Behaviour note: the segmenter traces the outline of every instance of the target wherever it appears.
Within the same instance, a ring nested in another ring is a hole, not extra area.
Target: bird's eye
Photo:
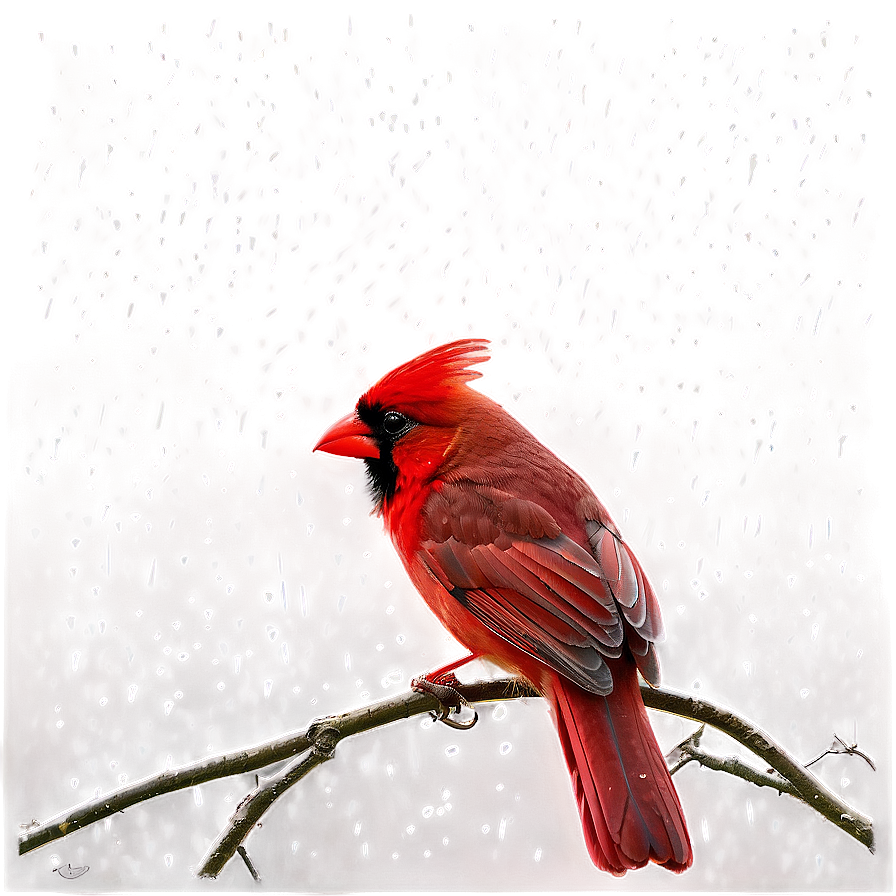
[[[412,425],[410,419],[398,412],[394,411],[389,411],[384,414],[382,426],[386,434],[393,437],[400,435],[408,429]]]

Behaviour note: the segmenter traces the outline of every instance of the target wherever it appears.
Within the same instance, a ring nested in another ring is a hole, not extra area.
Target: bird
[[[452,670],[478,657],[526,680],[549,704],[571,778],[587,849],[595,866],[617,876],[653,862],[674,872],[686,871],[694,858],[684,813],[640,695],[639,674],[652,686],[659,685],[660,671],[655,645],[664,635],[658,599],[645,573],[608,513],[586,482],[497,403],[469,385],[482,373],[473,368],[489,359],[489,340],[463,339],[435,347],[384,375],[358,399],[355,409],[325,431],[313,450],[364,460],[372,502],[414,586],[449,633],[471,654],[423,678],[435,685],[457,683]]]

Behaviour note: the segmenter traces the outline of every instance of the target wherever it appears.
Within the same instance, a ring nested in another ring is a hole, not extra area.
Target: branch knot
[[[330,720],[322,719],[312,723],[306,731],[306,736],[311,743],[311,751],[324,759],[332,759],[336,746],[343,735],[338,728],[329,723]]]

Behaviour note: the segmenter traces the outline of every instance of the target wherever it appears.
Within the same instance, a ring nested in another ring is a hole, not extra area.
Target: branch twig
[[[862,758],[869,765],[871,769],[876,771],[876,766],[872,759],[862,751],[858,749],[857,743],[848,744],[840,737],[835,733],[831,746],[826,749],[816,757],[805,764],[806,768],[818,762],[826,756],[839,754],[856,755]]]
[[[199,876],[216,876],[236,851],[245,856],[243,842],[274,799],[320,764],[331,757],[340,739],[440,708],[436,699],[428,694],[410,692],[355,710],[315,722],[307,729],[258,746],[206,759],[135,782],[87,803],[51,821],[28,829],[20,835],[18,847],[21,855],[149,798],[224,777],[255,771],[298,756],[278,774],[262,781],[241,803],[200,867]],[[769,786],[798,798],[873,851],[874,843],[872,821],[838,798],[762,730],[741,717],[714,704],[667,689],[640,686],[645,706],[711,725],[746,746],[782,777],[766,775],[737,760],[714,758],[699,748],[700,729],[674,751],[673,772],[690,760],[737,775],[760,786]],[[514,678],[462,685],[457,689],[471,703],[537,695],[530,687]],[[859,752],[854,745],[847,752]]]
[[[698,729],[665,756],[672,776],[690,762],[695,761],[700,765],[715,770],[724,772],[743,779],[758,786],[766,786],[798,798],[798,794],[789,781],[776,774],[770,775],[759,771],[736,757],[717,757],[700,748],[700,742],[706,726],[702,724]]]
[[[261,879],[260,875],[255,867],[244,846],[240,845],[236,847],[236,851],[243,860],[253,879],[256,883],[260,883]]]

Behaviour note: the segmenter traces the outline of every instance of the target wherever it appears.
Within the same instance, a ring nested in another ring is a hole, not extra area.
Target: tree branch
[[[202,864],[198,873],[200,877],[216,877],[237,850],[252,871],[252,867],[242,843],[265,812],[283,792],[300,780],[318,765],[332,757],[340,735],[338,728],[311,725],[310,732],[315,728],[315,733],[309,735],[312,745],[308,753],[303,757],[294,759],[287,767],[278,774],[259,782],[255,789],[241,801],[226,827],[210,850]]]
[[[148,799],[222,778],[256,771],[301,754],[313,747],[308,728],[256,746],[204,759],[130,783],[107,794],[88,801],[62,815],[42,824],[32,824],[19,836],[18,847],[20,856]],[[338,716],[343,737],[437,709],[439,705],[433,697],[411,692]],[[476,700],[498,700],[523,695],[520,683],[510,680],[466,686],[465,693],[476,694]],[[535,695],[531,690],[526,690],[526,695]]]
[[[700,765],[715,770],[724,772],[743,779],[758,786],[766,786],[798,798],[798,793],[789,781],[776,774],[770,775],[759,771],[750,766],[737,757],[718,757],[708,753],[700,748],[700,742],[705,731],[705,723],[665,756],[672,776],[690,762],[695,761]]]
[[[874,852],[874,840],[872,820],[857,811],[826,788],[818,779],[760,728],[732,712],[705,701],[663,688],[652,689],[642,684],[641,693],[646,706],[709,724],[736,740],[764,761],[792,785],[794,795],[867,847],[870,851]]]
[[[230,821],[205,858],[198,874],[214,878],[238,850],[245,860],[249,860],[242,843],[274,800],[318,765],[332,757],[339,740],[397,721],[440,709],[438,701],[429,694],[410,692],[315,722],[306,729],[254,747],[209,758],[137,781],[82,805],[46,823],[30,827],[19,836],[18,851],[22,855],[142,801],[219,778],[255,771],[288,759],[294,760],[272,777],[260,780],[257,787],[242,800]],[[874,845],[872,821],[838,798],[761,729],[732,712],[708,702],[669,689],[640,686],[645,706],[713,726],[733,738],[766,762],[780,777],[756,771],[740,760],[714,757],[699,748],[700,730],[672,751],[673,772],[690,761],[733,774],[760,786],[769,786],[798,798],[873,851]],[[514,678],[460,685],[457,690],[470,703],[538,696],[528,685]]]

